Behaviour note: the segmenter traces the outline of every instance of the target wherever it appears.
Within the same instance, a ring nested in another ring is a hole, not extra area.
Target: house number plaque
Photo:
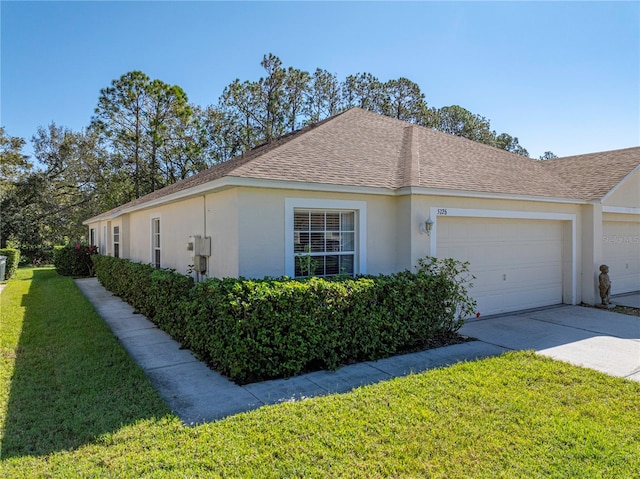
[[[437,211],[437,216],[446,216],[448,213],[446,208],[438,208]]]

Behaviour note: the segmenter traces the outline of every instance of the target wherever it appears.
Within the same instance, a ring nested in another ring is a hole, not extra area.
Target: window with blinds
[[[354,259],[356,254],[355,221],[355,211],[340,210],[294,209],[294,237],[295,277],[319,276],[324,277],[342,274],[353,275],[355,271]]]

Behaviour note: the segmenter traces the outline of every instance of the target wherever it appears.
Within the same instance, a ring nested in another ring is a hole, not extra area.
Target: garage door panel
[[[640,223],[626,222],[604,222],[603,229],[603,262],[609,266],[612,285],[612,294],[620,294],[640,290]]]
[[[478,310],[483,314],[493,314],[562,303],[562,222],[552,221],[448,217],[438,218],[437,237],[437,255],[470,262],[470,270],[476,277],[470,292],[478,304]]]

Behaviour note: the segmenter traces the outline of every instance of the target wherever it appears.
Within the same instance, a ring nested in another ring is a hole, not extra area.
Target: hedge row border
[[[240,384],[297,375],[312,370],[335,369],[345,364],[378,359],[425,348],[435,338],[454,336],[475,307],[475,303],[468,298],[465,281],[460,281],[460,275],[466,271],[464,263],[431,259],[422,263],[416,273],[405,271],[397,274],[333,279],[313,278],[301,280],[282,278],[247,279],[243,278],[209,279],[196,285],[190,276],[122,259],[97,255],[93,257],[97,277],[104,287],[120,297],[215,369]]]

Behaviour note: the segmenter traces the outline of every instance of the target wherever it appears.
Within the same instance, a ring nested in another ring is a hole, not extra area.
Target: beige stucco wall
[[[210,236],[212,245],[207,276],[224,277],[243,276],[247,277],[278,276],[285,274],[286,250],[286,201],[294,199],[316,199],[320,205],[324,200],[360,202],[366,203],[366,272],[371,274],[388,273],[413,268],[421,257],[437,254],[432,237],[424,231],[423,222],[432,215],[435,208],[493,211],[508,211],[573,215],[575,222],[563,220],[563,302],[597,302],[599,298],[597,286],[598,267],[602,260],[603,221],[640,221],[640,215],[603,212],[603,206],[598,202],[586,204],[430,195],[422,191],[406,191],[399,195],[340,193],[247,187],[231,187],[226,189],[123,215],[108,221],[97,222],[87,225],[96,230],[96,239],[102,254],[112,254],[112,232],[114,226],[121,226],[121,256],[145,263],[152,262],[151,239],[151,219],[159,216],[161,224],[162,265],[186,274],[192,259],[186,245],[190,235]],[[607,206],[635,208],[640,204],[640,193],[634,183],[640,180],[640,172],[636,172],[606,199]],[[437,223],[437,214],[433,219]]]
[[[616,188],[612,192],[602,203],[607,206],[628,207],[640,208],[640,169],[629,176]]]
[[[151,263],[153,259],[151,246],[152,236],[151,230],[153,218],[160,218],[161,250],[161,266],[175,269],[181,273],[186,273],[191,260],[190,252],[185,248],[190,235],[204,235],[204,196],[202,196],[129,214],[129,258],[134,261],[145,263]]]
[[[351,194],[342,194],[273,189],[237,188],[238,219],[237,254],[239,258],[238,274],[245,277],[280,276],[285,274],[285,201],[289,199],[309,199],[355,201],[365,201],[367,209],[366,236],[367,260],[366,271],[371,274],[388,273],[397,270],[396,247],[397,230],[396,219],[396,198],[392,196]]]
[[[206,195],[206,236],[211,236],[211,255],[208,266],[208,275],[212,277],[236,277],[240,275],[239,266],[239,230],[238,225],[241,218],[238,209],[238,190],[233,188]]]

